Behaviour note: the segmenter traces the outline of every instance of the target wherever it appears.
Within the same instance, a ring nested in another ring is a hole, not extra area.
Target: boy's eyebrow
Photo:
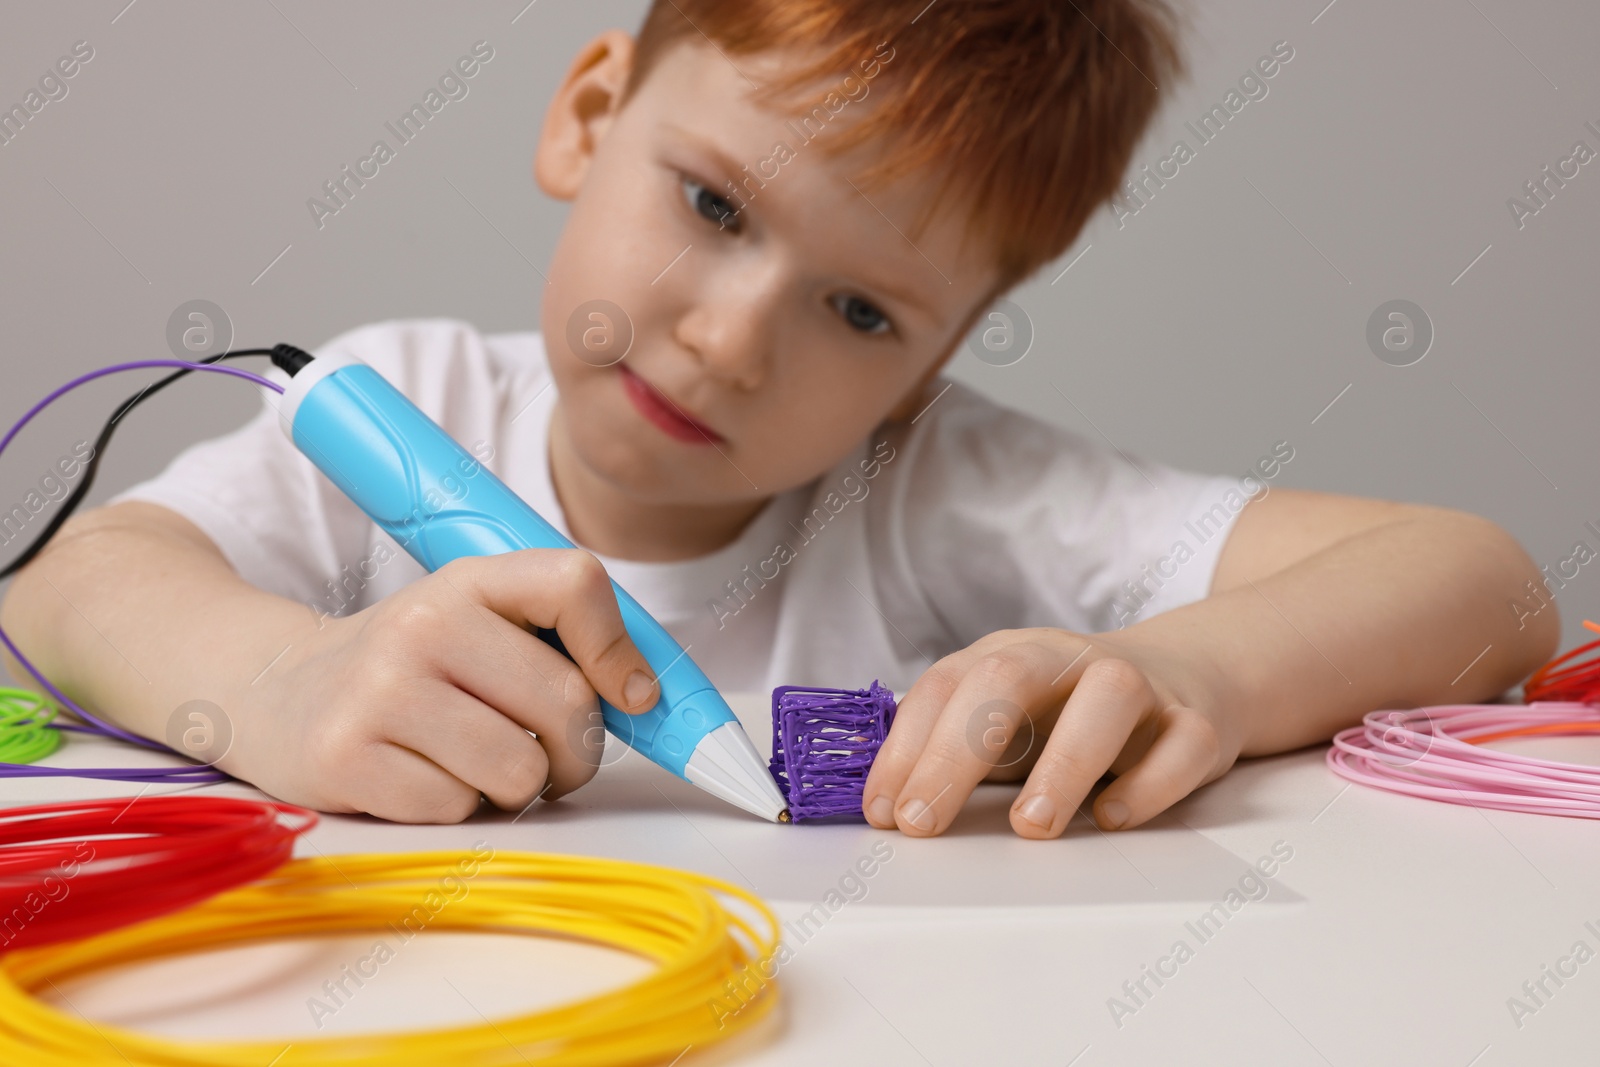
[[[936,308],[911,292],[890,284],[869,280],[864,283],[867,287],[881,292],[921,311],[929,318],[938,323],[940,317]]]
[[[667,121],[663,126],[708,156],[724,173],[730,181],[742,172],[740,167],[714,143],[698,134]],[[940,317],[937,308],[910,291],[893,284],[864,278],[861,283],[866,287],[882,293],[922,312],[931,319],[939,323]],[[720,190],[712,190],[719,194]]]

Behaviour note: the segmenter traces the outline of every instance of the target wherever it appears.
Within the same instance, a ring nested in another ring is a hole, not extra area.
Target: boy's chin
[[[607,435],[605,420],[598,418],[582,430],[574,428],[572,446],[585,467],[602,481],[640,503],[658,506],[687,506],[726,503],[738,497],[715,476],[719,472],[707,471],[703,477],[689,467],[700,467],[699,463],[685,463],[681,457],[674,458],[662,442],[652,442],[645,438],[649,427],[627,427],[621,434]],[[713,450],[710,458],[723,462]]]

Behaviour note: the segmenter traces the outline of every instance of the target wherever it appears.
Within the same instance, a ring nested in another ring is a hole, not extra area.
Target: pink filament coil
[[[1583,818],[1600,818],[1600,767],[1543,760],[1480,747],[1487,742],[1518,736],[1600,734],[1600,705],[1566,701],[1537,701],[1528,705],[1446,705],[1368,713],[1362,724],[1337,733],[1326,757],[1331,770],[1350,781],[1406,795],[1485,808]]]

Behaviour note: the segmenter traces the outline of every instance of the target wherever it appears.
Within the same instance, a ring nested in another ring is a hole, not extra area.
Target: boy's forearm
[[[144,736],[164,741],[170,715],[185,702],[201,698],[226,707],[228,695],[249,682],[296,633],[316,625],[314,613],[304,606],[266,593],[243,581],[198,530],[146,505],[121,505],[84,514],[68,523],[46,549],[15,577],[0,608],[0,622],[25,656],[58,688],[94,713]],[[32,676],[7,654],[4,665],[20,685],[38,688]]]
[[[1243,726],[1242,756],[1283,751],[1324,740],[1372,710],[1489,700],[1516,684],[1553,655],[1561,633],[1555,605],[1520,620],[1508,603],[1527,598],[1526,582],[1542,578],[1535,564],[1511,536],[1491,522],[1460,512],[1430,509],[1349,537],[1269,576],[1159,615],[1121,631],[1121,636],[1156,647],[1179,647],[1195,651],[1217,669]]]

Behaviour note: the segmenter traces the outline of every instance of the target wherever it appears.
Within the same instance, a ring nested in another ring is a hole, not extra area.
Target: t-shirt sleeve
[[[137,499],[165,506],[189,519],[213,541],[240,576],[265,591],[311,604],[326,593],[324,586],[344,565],[359,559],[375,527],[292,443],[281,426],[273,399],[263,395],[261,410],[236,431],[187,447],[157,476],[117,493],[108,503]],[[377,323],[350,330],[312,351],[315,356],[342,350],[372,365],[405,392],[407,364],[390,356],[392,325]],[[283,386],[289,379],[284,372],[271,365],[257,373]]]
[[[958,648],[999,629],[1048,626],[1088,633],[1115,630],[1207,596],[1223,543],[1251,493],[1235,478],[1196,472],[1136,456],[995,403],[958,384],[903,436],[904,461],[891,502],[901,553],[898,569]]]

